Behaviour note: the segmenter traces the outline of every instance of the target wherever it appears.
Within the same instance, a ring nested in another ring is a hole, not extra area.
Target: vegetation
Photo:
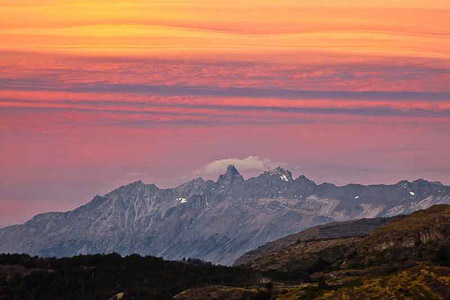
[[[317,299],[384,299],[388,300],[393,299],[416,299],[439,300],[450,299],[450,268],[435,266],[425,264],[421,264],[415,267],[396,272],[392,274],[388,274],[376,276],[371,276],[354,279],[358,281],[357,285],[345,285],[337,289],[329,290],[325,290],[323,295]]]
[[[0,300],[59,300],[64,299],[79,300],[106,300],[118,293],[123,292],[126,299],[170,299],[176,294],[186,289],[191,288],[217,284],[233,285],[238,286],[251,284],[257,280],[258,276],[252,271],[240,268],[232,268],[220,266],[215,266],[195,260],[188,260],[184,262],[173,262],[154,257],[143,257],[134,255],[123,258],[116,254],[108,255],[91,255],[57,259],[51,258],[44,259],[25,255],[0,255]]]

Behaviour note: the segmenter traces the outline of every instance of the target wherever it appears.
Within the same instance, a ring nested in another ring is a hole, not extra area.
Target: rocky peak
[[[395,184],[397,186],[406,187],[410,185],[411,183],[409,181],[405,180],[402,180],[398,182]]]
[[[205,181],[202,177],[198,177],[192,180],[190,181],[193,182],[204,182]]]
[[[445,186],[440,182],[431,182],[426,180],[422,178],[420,179],[418,179],[412,182],[412,186],[416,188],[427,187],[435,186],[436,187],[440,187]]]
[[[227,169],[226,174],[237,174],[241,175],[240,174],[236,167],[232,164],[231,164],[227,166]]]
[[[293,180],[292,173],[288,170],[285,169],[281,167],[277,167],[269,171],[264,172],[265,175],[271,176],[275,176],[280,177],[281,180],[288,182]]]
[[[205,183],[205,181],[202,177],[198,177],[194,179],[193,179],[178,186],[177,189],[184,188],[192,186],[197,186],[201,185]]]
[[[298,183],[299,182],[306,184],[310,184],[315,186],[316,185],[315,182],[314,182],[308,178],[304,175],[300,175],[295,179]]]
[[[231,165],[228,165],[226,173],[220,175],[217,181],[218,184],[228,186],[233,184],[236,183],[244,181],[243,177],[236,168],[235,166],[230,164]]]
[[[120,186],[120,187],[105,195],[106,196],[107,196],[115,194],[121,195],[119,194],[125,194],[135,192],[140,190],[146,186],[148,187],[153,186],[155,186],[153,184],[149,185],[146,185],[140,180],[137,181],[133,182],[126,185]]]
[[[140,189],[141,188],[145,185],[142,181],[143,180],[137,180],[137,181],[130,183],[124,186],[121,187],[123,187],[131,189],[136,189],[136,188]]]

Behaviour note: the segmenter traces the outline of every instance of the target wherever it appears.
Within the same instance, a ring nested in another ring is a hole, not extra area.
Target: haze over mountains
[[[373,185],[367,186],[352,184],[340,187],[327,183],[318,185],[304,176],[294,178],[288,170],[277,168],[245,180],[234,166],[230,165],[225,173],[215,181],[199,178],[185,183],[175,188],[161,189],[153,184],[145,184],[139,181],[121,187],[103,196],[96,196],[86,205],[65,213],[49,213],[38,215],[24,224],[0,229],[0,253],[28,253],[33,255],[62,257],[80,254],[117,252],[122,255],[135,253],[158,256],[169,259],[198,258],[220,264],[230,265],[241,255],[266,243],[313,226],[334,221],[343,221],[363,218],[386,217],[405,214],[437,204],[450,203],[450,187],[437,182],[429,182],[422,179],[412,182],[402,181],[392,185]]]

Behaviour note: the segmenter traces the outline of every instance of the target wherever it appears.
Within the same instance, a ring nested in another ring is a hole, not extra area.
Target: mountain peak
[[[402,180],[398,182],[394,185],[398,186],[402,186],[405,187],[409,185],[410,184],[412,183],[407,180]]]
[[[288,170],[285,169],[281,167],[277,167],[269,171],[263,173],[272,176],[278,176],[284,181],[288,181],[293,180],[292,173]]]
[[[299,175],[295,180],[298,182],[302,182],[306,184],[310,184],[314,186],[316,186],[316,183],[308,178],[304,175],[302,174],[303,175]]]
[[[291,172],[290,171],[283,168],[279,166],[267,172],[270,174],[275,175],[279,175],[283,174],[288,175],[286,174],[291,174]]]
[[[227,170],[225,174],[220,175],[217,181],[219,183],[223,185],[226,184],[231,184],[237,181],[238,182],[244,181],[244,179],[243,177],[236,168],[233,164],[231,164],[227,166]]]
[[[227,166],[227,170],[226,173],[239,174],[240,174],[236,167],[234,166],[236,165],[230,164]]]
[[[136,181],[131,183],[128,185],[135,186],[143,186],[144,184],[142,180],[138,180]]]
[[[443,184],[441,182],[437,181],[432,181],[434,182],[430,181],[426,180],[427,179],[419,178],[421,179],[417,179],[412,182],[414,184],[421,184],[438,185],[443,186]]]

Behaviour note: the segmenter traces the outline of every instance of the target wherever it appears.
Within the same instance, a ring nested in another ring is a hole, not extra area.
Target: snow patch
[[[181,203],[187,203],[187,199],[185,198],[180,198],[182,197],[175,199]]]
[[[285,174],[282,174],[280,177],[281,180],[288,182],[289,180]]]

